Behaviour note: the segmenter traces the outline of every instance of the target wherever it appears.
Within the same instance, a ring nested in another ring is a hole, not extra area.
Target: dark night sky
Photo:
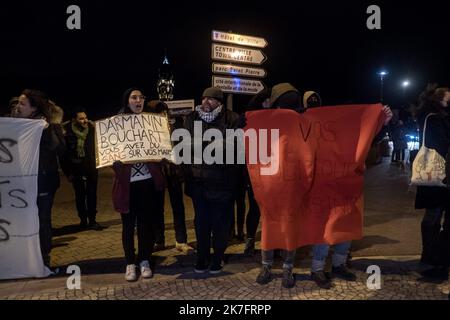
[[[281,82],[290,82],[301,90],[315,89],[320,92],[325,104],[378,102],[380,82],[377,71],[384,67],[391,73],[385,80],[385,101],[395,108],[403,103],[402,79],[408,77],[413,84],[406,92],[406,98],[412,103],[428,81],[449,85],[449,15],[444,6],[445,1],[392,1],[388,2],[366,1],[280,1],[266,2],[210,1],[206,3],[191,1],[96,1],[82,2],[75,0],[48,2],[44,1],[0,3],[0,38],[2,45],[0,106],[5,106],[10,98],[28,87],[41,89],[60,105],[66,108],[81,104],[96,118],[111,115],[118,109],[122,92],[132,85],[141,86],[149,98],[156,98],[156,83],[158,70],[166,47],[175,77],[175,99],[195,98],[197,103],[202,90],[211,84],[211,30],[218,30],[263,37],[268,40],[269,46],[263,49],[269,60],[262,66],[268,71],[268,78],[263,81],[269,86]],[[77,4],[81,7],[82,29],[77,31],[66,30],[66,7],[71,4]],[[382,30],[367,30],[366,25],[366,9],[371,3],[381,6]],[[251,96],[241,96],[235,99],[235,106],[239,109]]]

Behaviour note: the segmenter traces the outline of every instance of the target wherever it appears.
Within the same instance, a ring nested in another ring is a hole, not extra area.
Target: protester
[[[222,263],[227,244],[236,193],[236,177],[239,173],[239,167],[234,164],[221,164],[215,163],[207,164],[202,157],[200,163],[193,161],[185,165],[186,173],[186,184],[185,193],[192,198],[195,214],[195,227],[197,242],[197,259],[194,271],[198,273],[205,273],[208,269],[211,274],[221,273],[223,267]],[[235,129],[238,125],[238,115],[223,106],[223,91],[216,87],[209,87],[203,91],[201,105],[196,106],[194,111],[186,117],[184,126],[192,136],[190,147],[196,157],[194,131],[195,124],[200,124],[203,132],[209,129],[215,129],[221,131],[222,137],[226,137],[226,129]],[[201,145],[202,156],[204,150],[211,143],[205,142]],[[211,244],[215,253],[210,258],[210,250]],[[226,144],[222,144],[226,155]]]
[[[416,195],[415,204],[415,209],[425,209],[425,213],[421,224],[422,246],[421,262],[434,267],[421,273],[425,280],[432,279],[444,280],[448,279],[450,243],[450,189],[443,187],[418,186]],[[419,96],[420,104],[417,116],[420,127],[420,141],[422,145],[423,130],[425,120],[429,114],[425,135],[426,147],[436,150],[442,157],[446,158],[450,145],[450,115],[448,111],[448,102],[450,99],[450,94],[448,88],[439,88],[435,85],[429,85],[425,91]]]
[[[246,241],[244,251],[244,255],[249,256],[253,256],[255,252],[255,246],[256,234],[258,227],[260,219],[260,212],[259,207],[254,197],[254,194],[247,168],[245,168],[245,174],[244,174],[247,186],[248,195],[249,207],[246,218]],[[249,102],[247,106],[247,111],[252,111],[270,108],[270,104],[271,88],[265,88],[253,97]]]
[[[57,108],[50,101],[45,93],[37,90],[25,89],[20,96],[16,107],[15,116],[20,118],[37,119],[42,119],[46,121],[46,127],[43,131],[40,143],[39,152],[38,193],[37,201],[39,220],[39,230],[40,244],[43,261],[46,266],[50,268],[50,254],[52,246],[52,207],[55,194],[60,185],[57,158],[62,156],[65,151],[65,143],[61,125],[60,123],[55,122],[55,118],[62,118],[58,113],[63,109]]]
[[[155,215],[160,208],[160,194],[164,189],[164,178],[159,164],[151,163],[146,163],[124,164],[117,160],[113,165],[115,175],[113,185],[113,190],[112,199],[115,210],[121,214],[122,226],[122,242],[127,266],[126,267],[125,278],[128,282],[137,280],[136,263],[139,264],[141,276],[144,278],[148,278],[152,277],[153,273],[150,267],[150,259],[152,255],[155,238],[153,223]],[[130,88],[123,93],[123,106],[124,114],[139,114],[143,112],[145,97],[140,89],[136,88]],[[138,253],[135,257],[134,236],[136,226],[137,227],[138,243]]]
[[[175,249],[186,254],[192,254],[194,250],[187,242],[187,234],[185,216],[185,209],[183,197],[183,190],[184,176],[182,166],[168,162],[163,165],[163,171],[165,178],[172,210],[175,234]],[[157,227],[156,230],[157,238],[161,239],[160,244],[156,243],[155,250],[165,246],[164,239],[165,239],[164,232],[164,193],[162,193],[162,214],[158,215]],[[153,100],[148,103],[151,112],[158,113],[168,113],[168,107],[163,101]],[[171,126],[171,131],[183,127],[183,119],[179,116],[170,116],[168,115]]]
[[[61,163],[62,168],[64,173],[73,186],[75,194],[75,199],[78,215],[80,219],[80,228],[85,229],[88,227],[93,230],[102,230],[102,227],[96,222],[97,206],[97,191],[98,171],[96,167],[95,142],[95,125],[88,119],[85,108],[78,107],[74,111],[70,120],[64,127],[67,150]]]
[[[333,286],[330,277],[324,272],[326,259],[328,256],[330,245],[324,243],[322,244],[314,244],[312,247],[313,256],[311,270],[311,279],[320,287],[324,289],[329,289]],[[332,258],[332,275],[347,281],[356,281],[356,275],[348,269],[349,252],[351,247],[351,241],[344,241],[346,242],[338,243],[333,245],[334,252]],[[307,91],[303,96],[304,108],[307,110],[313,108],[321,107],[321,97],[316,91]],[[385,126],[389,122],[392,117],[392,113],[389,107],[384,107],[384,112],[386,116]]]
[[[301,104],[301,96],[298,90],[289,83],[281,83],[274,86],[271,91],[270,102],[270,108],[280,108],[296,110],[300,111],[302,109]],[[296,249],[292,250],[282,250],[282,256],[284,260],[283,265],[283,273],[282,286],[286,288],[291,288],[295,286],[295,275],[293,271]],[[264,285],[271,281],[272,277],[271,271],[274,259],[274,250],[261,250],[262,260],[262,268],[256,279],[257,283]]]

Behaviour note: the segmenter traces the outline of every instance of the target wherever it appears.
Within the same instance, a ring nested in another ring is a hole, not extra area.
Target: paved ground
[[[174,234],[170,206],[166,196],[166,249],[155,253],[153,261],[155,276],[151,279],[128,283],[123,278],[124,266],[119,215],[112,210],[110,197],[111,193],[112,174],[108,169],[101,171],[99,187],[99,208],[98,221],[107,228],[102,231],[79,231],[78,226],[79,221],[74,208],[73,191],[65,179],[57,195],[54,210],[54,247],[52,253],[52,265],[59,266],[62,271],[59,275],[45,279],[25,279],[10,281],[0,281],[0,299],[158,299],[162,300],[183,299],[277,300],[282,299],[374,299],[381,300],[404,299],[447,299],[450,283],[430,284],[417,281],[419,271],[426,267],[418,264],[420,249],[420,220],[423,213],[413,209],[414,192],[408,189],[408,173],[397,166],[390,165],[386,158],[383,164],[372,167],[367,171],[365,189],[366,202],[364,238],[353,243],[352,254],[354,258],[352,265],[358,276],[358,281],[351,283],[335,279],[335,287],[328,291],[318,288],[309,278],[310,257],[308,248],[302,248],[297,253],[296,265],[297,281],[296,286],[289,290],[281,287],[281,262],[277,261],[274,267],[275,280],[262,287],[255,282],[260,260],[259,252],[253,257],[244,257],[242,253],[244,244],[234,241],[227,250],[227,260],[223,273],[215,276],[193,274],[194,256],[187,256],[174,249]],[[66,283],[69,275],[65,273],[66,267],[73,263],[81,268],[81,290],[68,290]],[[381,290],[369,290],[366,284],[369,274],[365,272],[370,264],[381,267]],[[195,244],[192,204],[186,197],[188,239],[191,244]]]

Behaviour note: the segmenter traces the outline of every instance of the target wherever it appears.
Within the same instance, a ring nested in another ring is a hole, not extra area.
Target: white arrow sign
[[[256,37],[236,34],[212,30],[212,39],[213,41],[229,43],[247,46],[262,48],[266,47],[269,43],[263,38]]]
[[[256,94],[265,88],[264,84],[260,80],[256,80],[237,78],[216,76],[212,76],[212,85],[220,88],[224,92],[229,93],[252,94]]]
[[[237,75],[253,77],[264,78],[267,74],[265,70],[261,68],[257,68],[244,66],[236,66],[228,64],[217,63],[213,63],[212,66],[212,73],[226,74],[234,76],[238,76]]]
[[[262,52],[261,50],[244,48],[224,45],[212,43],[212,59],[216,60],[237,62],[238,63],[245,63],[249,64],[260,65],[266,60],[266,56]]]

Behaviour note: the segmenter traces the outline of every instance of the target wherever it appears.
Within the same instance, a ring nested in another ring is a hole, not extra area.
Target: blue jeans
[[[324,270],[326,259],[331,245],[325,244],[317,244],[313,246],[313,254],[312,269],[311,267],[312,272],[316,272]],[[351,241],[347,241],[334,245],[334,253],[332,257],[332,263],[335,268],[346,263],[347,258],[350,246],[351,246]]]

